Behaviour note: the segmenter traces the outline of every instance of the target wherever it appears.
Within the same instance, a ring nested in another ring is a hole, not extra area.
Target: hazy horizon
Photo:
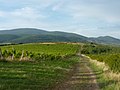
[[[101,1],[95,0],[63,0],[65,1],[57,0],[38,0],[40,1],[30,0],[25,1],[23,0],[13,0],[9,1],[5,0],[0,0],[0,30],[6,30],[18,28],[36,28],[51,31],[62,31],[66,32],[75,33],[85,36],[90,37],[109,36],[115,37],[120,39],[120,9],[119,11],[120,5],[120,1],[118,0],[99,0]]]

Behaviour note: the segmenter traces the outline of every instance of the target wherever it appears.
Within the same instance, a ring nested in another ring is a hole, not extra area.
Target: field
[[[15,60],[19,61],[24,60],[30,60],[28,61],[33,60],[31,61],[36,60],[34,61],[39,60],[37,61],[43,60],[41,61],[46,60],[54,60],[58,59],[56,60],[63,58],[75,55],[78,51],[78,49],[79,45],[67,44],[25,44],[21,45],[17,45],[5,46],[1,47],[0,52],[1,53],[3,54],[1,55],[0,55],[2,59],[9,60]]]
[[[64,80],[64,79],[68,73],[77,62],[78,62],[79,58],[76,54],[79,49],[79,45],[65,44],[44,44],[46,45],[40,44],[25,44],[23,45],[4,46],[1,47],[2,59],[4,59],[0,61],[0,90],[40,90],[51,89],[55,87],[55,85],[59,83]],[[24,59],[20,61],[21,60],[17,57],[15,57],[19,51],[20,52],[22,53],[23,50],[31,53],[35,55],[33,57],[26,60],[25,59],[24,57],[28,57],[29,56],[24,54],[26,53],[20,54],[18,55],[20,55],[19,57],[21,58],[21,55]],[[59,58],[50,59],[54,56],[55,57],[59,56]],[[12,57],[13,56],[14,56],[13,60],[11,59]],[[43,55],[42,57],[41,59],[41,55]],[[11,54],[9,54],[10,52]],[[8,55],[12,55],[10,56]],[[39,58],[38,56],[39,54]]]
[[[76,53],[76,49],[79,49],[75,47],[78,47],[78,45],[66,44],[23,44],[21,45],[16,45],[8,46],[0,47],[4,50],[8,49],[6,50],[12,50],[13,48],[17,51],[22,51],[22,50],[31,52],[36,53],[44,53],[48,54],[61,55],[72,54]]]
[[[0,69],[0,90],[22,90],[20,89],[27,90],[59,90],[57,89],[63,90],[67,89],[68,90],[86,90],[90,89],[92,90],[96,90],[100,88],[102,90],[118,90],[120,89],[119,84],[120,86],[120,47],[118,46],[103,45],[90,43],[89,44],[57,43],[35,43],[31,44],[22,44],[16,45],[0,46]],[[83,55],[80,54],[82,53]]]

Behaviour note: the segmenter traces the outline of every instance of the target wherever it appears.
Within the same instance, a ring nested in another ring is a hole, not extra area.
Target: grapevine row
[[[110,69],[114,72],[120,72],[120,47],[116,47],[104,45],[98,45],[88,44],[90,45],[85,45],[83,48],[82,53],[87,55],[92,58],[92,59],[97,60],[101,62],[103,62],[107,65],[108,65]]]

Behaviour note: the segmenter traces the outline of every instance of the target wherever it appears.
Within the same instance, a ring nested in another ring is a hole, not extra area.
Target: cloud
[[[52,9],[53,11],[57,11],[61,9],[63,6],[64,4],[65,6],[65,1],[59,1],[61,2],[57,2],[57,4],[53,5]]]
[[[46,17],[47,19],[47,17],[45,14],[44,16],[42,12],[38,12],[38,10],[30,7],[22,7],[24,8],[17,9],[10,11],[0,11],[0,25],[1,23],[0,29],[7,29],[12,28],[27,27],[42,28],[48,25],[47,23],[43,22]]]
[[[12,1],[6,0],[0,0],[0,28],[9,28],[26,27],[30,27],[41,28],[49,30],[57,30],[64,31],[73,32],[85,35],[92,36],[96,36],[105,34],[107,35],[109,34],[110,35],[119,36],[115,34],[118,32],[119,33],[120,26],[120,9],[119,11],[120,5],[120,0],[10,0]]]
[[[100,20],[106,21],[107,22],[111,22],[109,23],[114,22],[120,22],[120,10],[119,12],[120,5],[118,4],[119,3],[114,1],[114,3],[109,1],[109,3],[105,1],[102,0],[100,3],[100,1],[92,0],[91,1],[85,0],[75,1],[77,0],[70,2],[64,7],[64,10],[70,14],[71,14],[71,15],[74,19],[78,19],[78,20],[82,18],[89,18],[87,19],[92,18],[94,18]]]
[[[45,16],[41,14],[36,10],[32,8],[28,7],[23,7],[25,8],[17,9],[14,11],[9,13],[13,16],[14,16],[26,19],[26,18],[30,19],[34,19],[45,18]]]
[[[0,12],[0,17],[3,17],[4,15],[4,14],[1,10]]]
[[[20,22],[25,23],[26,21],[29,25],[29,22],[33,22],[34,20],[34,23],[38,22],[40,20],[44,20],[42,19],[46,18],[46,16],[39,12],[38,11],[38,10],[28,7],[23,7],[23,8],[12,10],[14,11],[0,11],[0,19],[5,19],[6,23],[10,23],[19,24],[19,21]],[[18,22],[18,23],[14,23],[14,22]],[[2,20],[1,23],[3,22]]]

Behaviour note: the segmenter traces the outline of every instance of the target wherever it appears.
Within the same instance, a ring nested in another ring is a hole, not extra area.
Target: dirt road
[[[91,68],[89,66],[88,58],[84,56],[81,56],[80,54],[80,62],[79,63],[73,71],[73,73],[68,80],[67,80],[61,84],[57,86],[56,86],[55,90],[99,90],[99,87],[96,80],[96,76],[93,72]]]

